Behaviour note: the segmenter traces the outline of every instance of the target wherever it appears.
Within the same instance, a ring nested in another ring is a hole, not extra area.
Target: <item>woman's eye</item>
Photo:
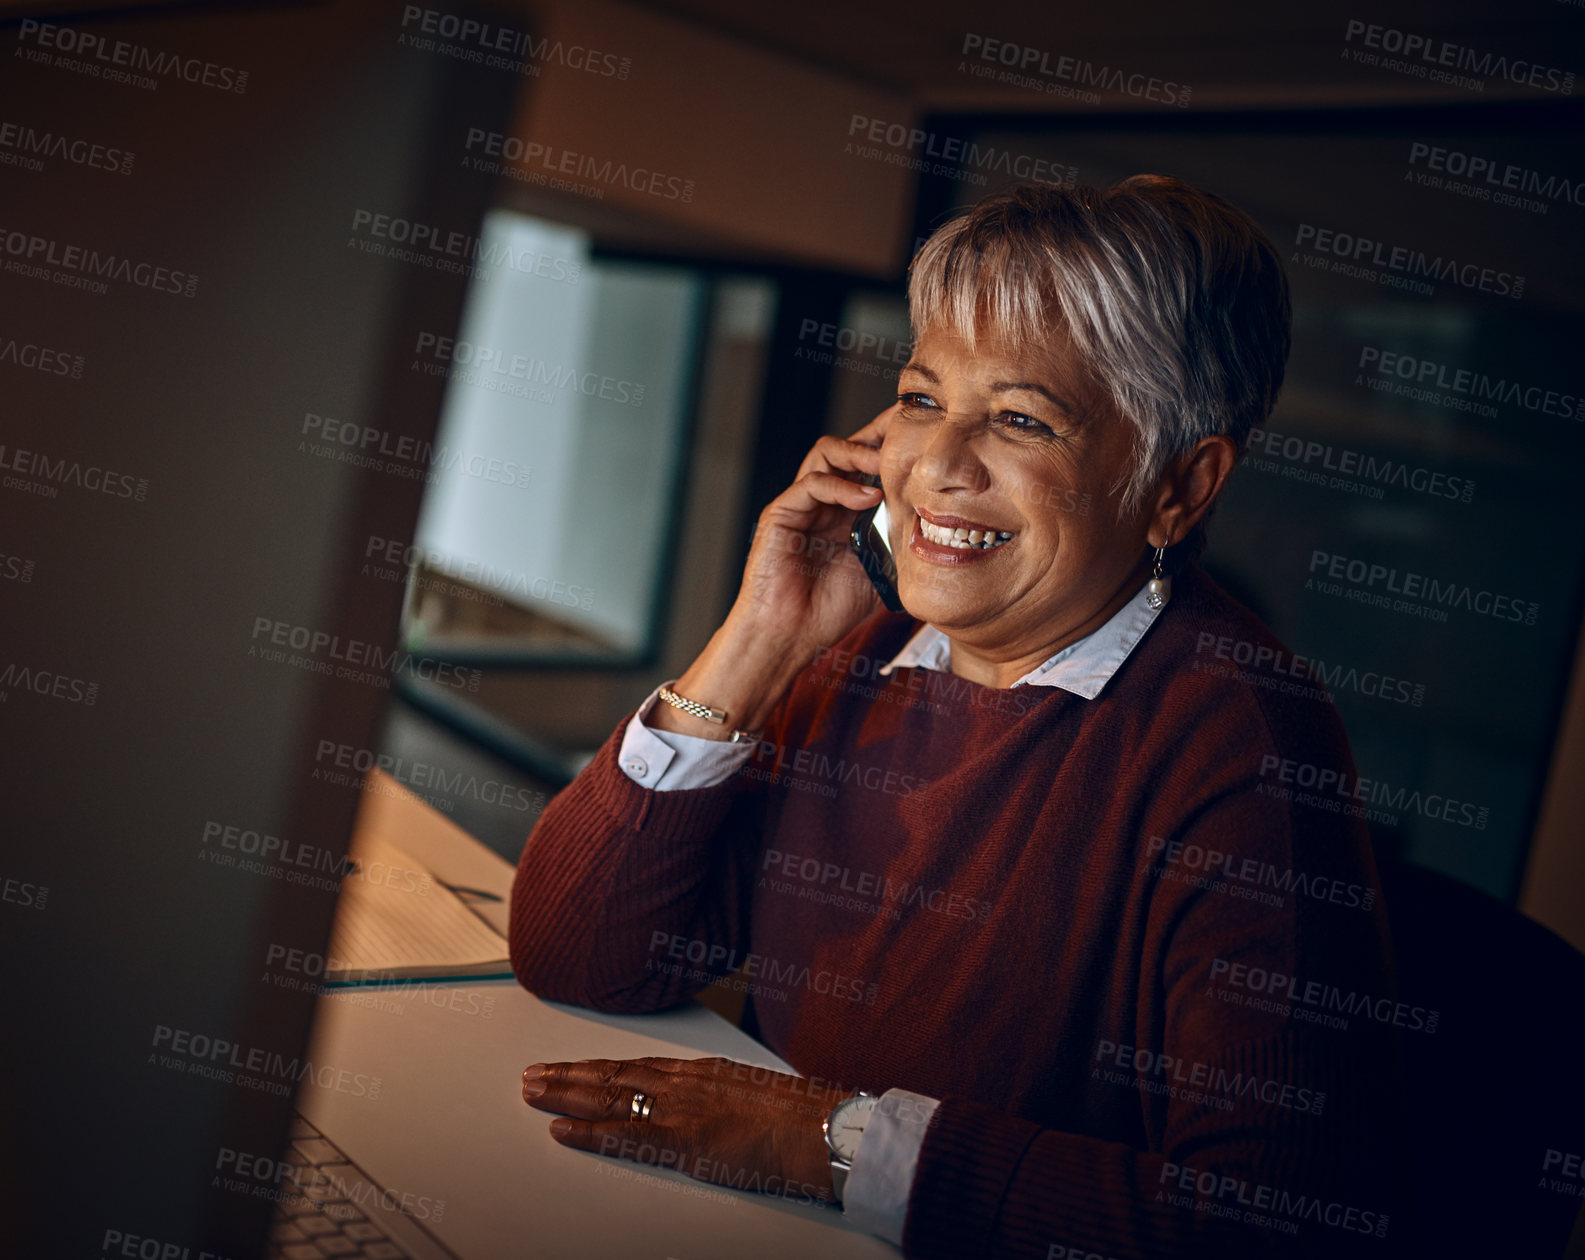
[[[906,409],[933,409],[936,405],[933,399],[929,396],[921,393],[905,392],[898,395],[898,402]]]
[[[1016,431],[1034,433],[1043,435],[1054,434],[1053,430],[1042,422],[1024,413],[1005,412],[999,417],[1002,422]]]

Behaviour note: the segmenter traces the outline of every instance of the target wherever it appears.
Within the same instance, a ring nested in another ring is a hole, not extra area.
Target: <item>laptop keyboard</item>
[[[293,1116],[292,1143],[286,1158],[294,1170],[289,1180],[282,1179],[283,1193],[272,1220],[268,1260],[324,1260],[329,1257],[355,1260],[397,1260],[410,1257],[410,1252],[392,1240],[379,1223],[357,1205],[378,1200],[381,1190],[328,1139],[301,1115]]]

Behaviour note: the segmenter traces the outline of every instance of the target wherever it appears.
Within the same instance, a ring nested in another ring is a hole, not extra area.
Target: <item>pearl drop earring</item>
[[[1162,545],[1157,547],[1155,552],[1153,574],[1147,585],[1147,604],[1153,610],[1160,610],[1171,599],[1171,579],[1163,574],[1163,559],[1166,548],[1170,543],[1170,536]]]

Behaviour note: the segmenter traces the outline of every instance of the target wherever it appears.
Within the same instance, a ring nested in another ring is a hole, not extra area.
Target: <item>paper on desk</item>
[[[325,974],[327,982],[369,981],[446,976],[511,975],[506,941],[418,862],[387,840],[360,830],[349,855],[356,860],[357,868],[342,879]]]

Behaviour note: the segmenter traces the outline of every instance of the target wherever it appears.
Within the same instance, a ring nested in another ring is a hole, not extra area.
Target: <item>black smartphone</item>
[[[871,582],[887,609],[894,612],[904,611],[896,586],[896,566],[889,538],[889,520],[884,499],[874,507],[858,513],[850,534],[850,547],[858,557]],[[858,478],[865,485],[880,486],[878,476],[866,474]]]

